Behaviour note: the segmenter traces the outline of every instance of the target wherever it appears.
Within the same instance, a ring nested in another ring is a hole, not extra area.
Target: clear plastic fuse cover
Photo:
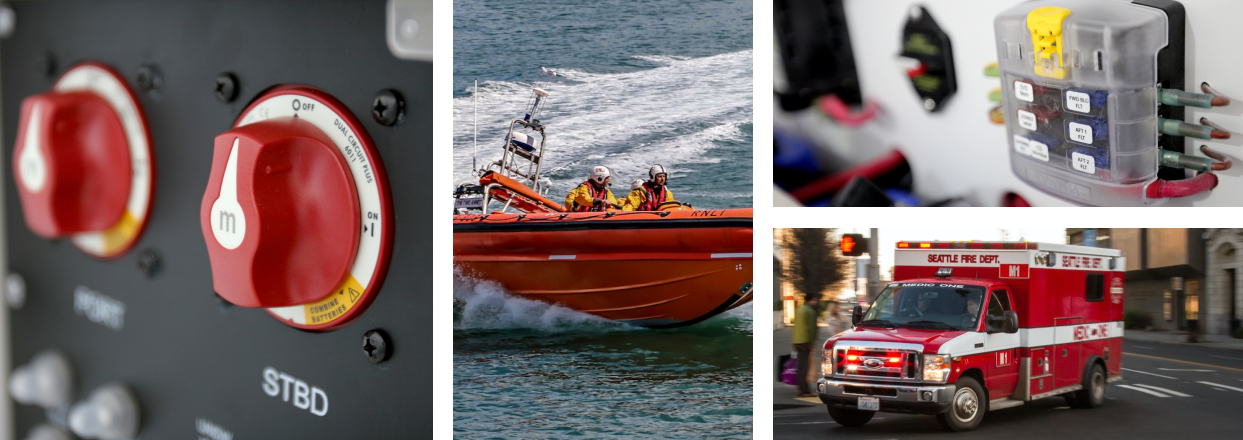
[[[1100,0],[1049,0],[1024,2],[1001,13],[994,19],[1012,169],[1020,179],[1055,196],[1081,204],[1099,206],[1152,205],[1163,201],[1144,198],[1144,187],[1156,180],[1159,162],[1157,115],[1157,52],[1167,45],[1168,25],[1164,11],[1120,1]]]

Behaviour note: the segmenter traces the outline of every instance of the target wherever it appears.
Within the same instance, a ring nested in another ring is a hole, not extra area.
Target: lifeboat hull
[[[701,211],[461,215],[454,218],[454,263],[463,274],[498,282],[514,295],[555,304],[608,319],[648,327],[673,327],[693,324],[749,302],[752,297],[752,209]]]

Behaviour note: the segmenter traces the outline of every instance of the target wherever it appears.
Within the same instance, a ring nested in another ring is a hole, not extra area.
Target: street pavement
[[[1123,380],[1107,384],[1105,405],[1095,409],[1069,409],[1061,397],[1045,398],[1017,407],[989,412],[975,432],[955,433],[945,432],[932,416],[879,413],[866,426],[848,429],[833,422],[823,405],[798,399],[786,385],[775,385],[774,438],[785,439],[859,438],[864,439],[974,438],[1037,439],[1060,438],[1124,439],[1159,438],[1194,439],[1243,438],[1243,352],[1217,347],[1173,343],[1132,338],[1129,331],[1123,345]]]

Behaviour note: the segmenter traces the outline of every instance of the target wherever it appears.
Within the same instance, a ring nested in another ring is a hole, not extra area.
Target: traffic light
[[[867,247],[867,238],[863,237],[862,234],[843,234],[839,244],[839,248],[844,256],[850,256],[855,257],[863,255],[866,251]]]

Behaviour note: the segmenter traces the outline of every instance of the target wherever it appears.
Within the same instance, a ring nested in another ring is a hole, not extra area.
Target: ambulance
[[[867,311],[856,305],[852,314],[853,328],[831,337],[825,342],[817,391],[833,420],[844,426],[863,426],[878,412],[934,414],[941,426],[953,432],[976,429],[988,411],[1014,407],[1036,399],[1061,396],[1071,408],[1094,408],[1103,404],[1106,383],[1121,380],[1123,295],[1125,259],[1119,250],[1057,244],[1020,242],[898,242],[895,254],[894,280],[881,291]]]

